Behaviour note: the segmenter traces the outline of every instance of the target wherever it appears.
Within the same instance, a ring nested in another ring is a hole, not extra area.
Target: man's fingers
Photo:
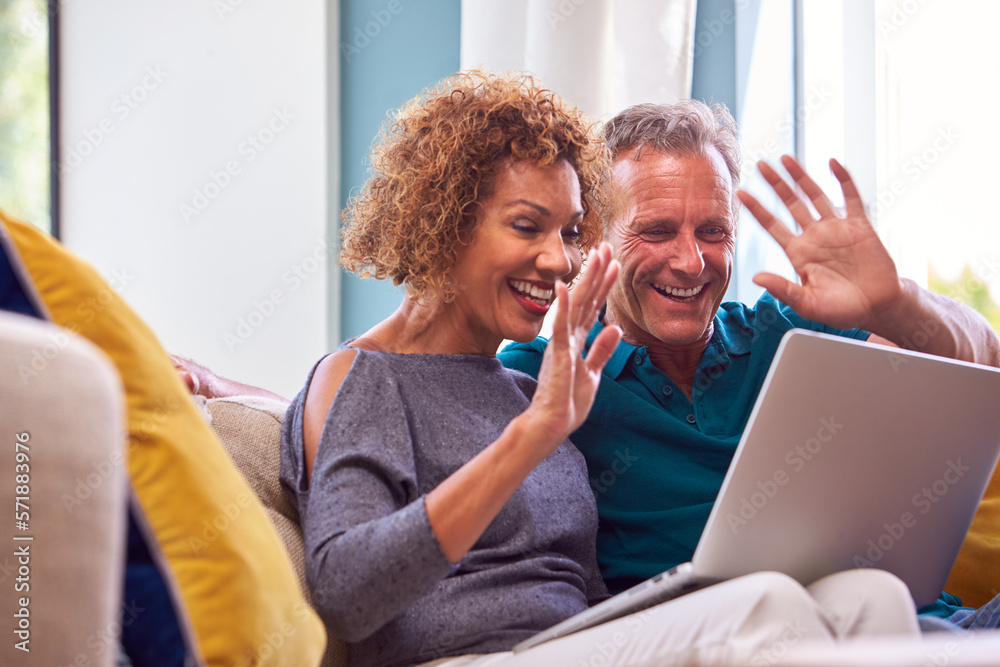
[[[782,177],[766,162],[760,161],[757,166],[761,174],[781,200],[792,215],[796,222],[804,229],[815,221],[812,212],[806,203]]]
[[[792,156],[783,155],[781,161],[787,172],[810,200],[821,218],[836,217],[836,209],[825,193],[805,171],[799,163]]]
[[[829,163],[832,172],[838,180],[844,195],[847,214],[852,217],[861,218],[867,220],[867,218],[862,199],[848,171],[835,159],[831,158]]]
[[[753,282],[767,290],[773,296],[779,301],[786,304],[794,309],[798,302],[802,287],[795,283],[775,274],[763,272],[756,274],[753,278]]]
[[[772,214],[754,197],[744,190],[739,190],[737,195],[741,202],[759,223],[784,250],[794,236],[793,232]]]

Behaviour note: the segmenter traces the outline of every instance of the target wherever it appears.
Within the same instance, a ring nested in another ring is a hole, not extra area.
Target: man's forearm
[[[878,314],[867,328],[873,333],[886,339],[903,348],[992,366],[1000,367],[1000,339],[984,317],[971,308],[946,297],[922,288],[910,279],[901,279],[902,293],[897,303]]]
[[[188,359],[175,355],[170,355],[172,361],[177,369],[180,376],[192,394],[199,395],[209,398],[221,398],[235,396],[256,396],[276,400],[288,403],[288,399],[262,388],[242,383],[218,376],[207,368]]]
[[[254,396],[261,397],[288,403],[289,399],[262,388],[215,376],[216,377],[207,384],[206,391],[199,392],[209,398],[220,398],[234,396]]]

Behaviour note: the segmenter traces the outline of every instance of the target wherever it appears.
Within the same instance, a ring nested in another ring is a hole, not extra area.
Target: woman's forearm
[[[428,519],[446,557],[452,563],[457,563],[476,542],[531,471],[561,443],[549,444],[541,442],[534,436],[526,418],[522,415],[509,423],[500,437],[446,479],[424,498]]]

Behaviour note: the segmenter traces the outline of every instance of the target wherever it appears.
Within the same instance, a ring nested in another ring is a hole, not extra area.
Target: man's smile
[[[694,301],[709,283],[705,283],[691,288],[679,288],[670,286],[663,284],[654,284],[652,286],[657,292],[674,300],[684,302]]]

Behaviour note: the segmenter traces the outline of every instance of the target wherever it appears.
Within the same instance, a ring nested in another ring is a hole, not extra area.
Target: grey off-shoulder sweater
[[[533,470],[470,551],[454,567],[447,561],[430,527],[423,497],[499,436],[510,420],[527,408],[536,381],[523,373],[504,368],[498,360],[476,355],[397,354],[359,350],[327,416],[310,481],[306,479],[303,457],[303,408],[309,381],[292,403],[284,420],[280,480],[298,509],[304,533],[306,572],[314,603],[329,632],[351,643],[350,665],[370,666],[410,665],[442,657],[507,650],[520,641],[584,609],[608,595],[594,557],[597,515],[583,456],[567,441]]]

